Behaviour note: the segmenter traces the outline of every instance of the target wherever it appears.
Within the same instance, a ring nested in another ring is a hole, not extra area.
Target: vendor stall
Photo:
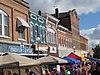
[[[12,73],[11,74],[15,73],[23,75],[26,75],[26,69],[28,69],[35,72],[37,75],[41,75],[40,63],[41,65],[40,61],[39,61],[32,59],[31,59],[27,57],[18,55],[19,54],[11,53],[6,53],[2,56],[0,56],[0,68],[3,72],[4,75],[8,75],[8,73]]]

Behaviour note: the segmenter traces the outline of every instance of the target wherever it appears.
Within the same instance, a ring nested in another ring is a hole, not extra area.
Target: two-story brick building
[[[0,0],[0,53],[7,52],[12,52],[22,54],[29,54],[33,53],[32,49],[30,47],[30,36],[29,38],[30,34],[29,27],[30,27],[28,23],[29,21],[29,8],[28,6],[29,4],[22,0]]]

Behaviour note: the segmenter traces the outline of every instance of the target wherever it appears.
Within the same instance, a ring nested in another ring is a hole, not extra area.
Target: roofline
[[[29,6],[27,6],[20,2],[16,0],[13,0],[16,2],[24,6],[29,9]],[[27,4],[29,5],[29,3],[25,2],[27,1],[21,0],[22,1]]]
[[[57,22],[61,21],[51,15],[47,13],[47,16],[51,18]]]

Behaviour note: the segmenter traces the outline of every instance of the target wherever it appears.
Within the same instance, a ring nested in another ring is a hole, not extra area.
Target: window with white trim
[[[42,43],[43,41],[43,30],[41,25],[40,27],[40,39]]]
[[[0,35],[4,36],[8,36],[8,16],[4,11],[0,10]]]
[[[56,33],[54,33],[53,36],[53,43],[56,44]]]
[[[33,38],[33,25],[30,24],[30,37]]]
[[[35,28],[36,36],[36,37],[40,37],[40,32],[39,31],[40,29],[37,23],[35,24],[36,28],[35,26],[36,30]]]
[[[34,42],[36,39],[36,34],[35,30],[36,26],[34,24],[33,27],[33,31],[32,29],[33,35]]]
[[[56,44],[56,34],[53,29],[48,28],[47,31],[48,43],[51,43]]]
[[[46,36],[46,31],[44,27],[42,31],[43,31],[43,42],[46,43],[46,38],[45,34]]]

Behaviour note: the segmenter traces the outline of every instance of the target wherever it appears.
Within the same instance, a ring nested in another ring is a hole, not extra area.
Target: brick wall
[[[29,22],[29,18],[28,11],[29,13],[28,7],[28,3],[26,3],[21,0],[14,0],[16,1],[12,0],[0,0],[0,10],[4,11],[9,17],[9,37],[11,38],[0,38],[1,41],[2,39],[8,41],[19,42],[18,39],[18,31],[16,29],[16,21],[17,17],[21,17],[22,18],[27,22]],[[22,42],[29,43],[30,39],[29,38],[29,29],[27,28],[25,28],[25,41]]]

